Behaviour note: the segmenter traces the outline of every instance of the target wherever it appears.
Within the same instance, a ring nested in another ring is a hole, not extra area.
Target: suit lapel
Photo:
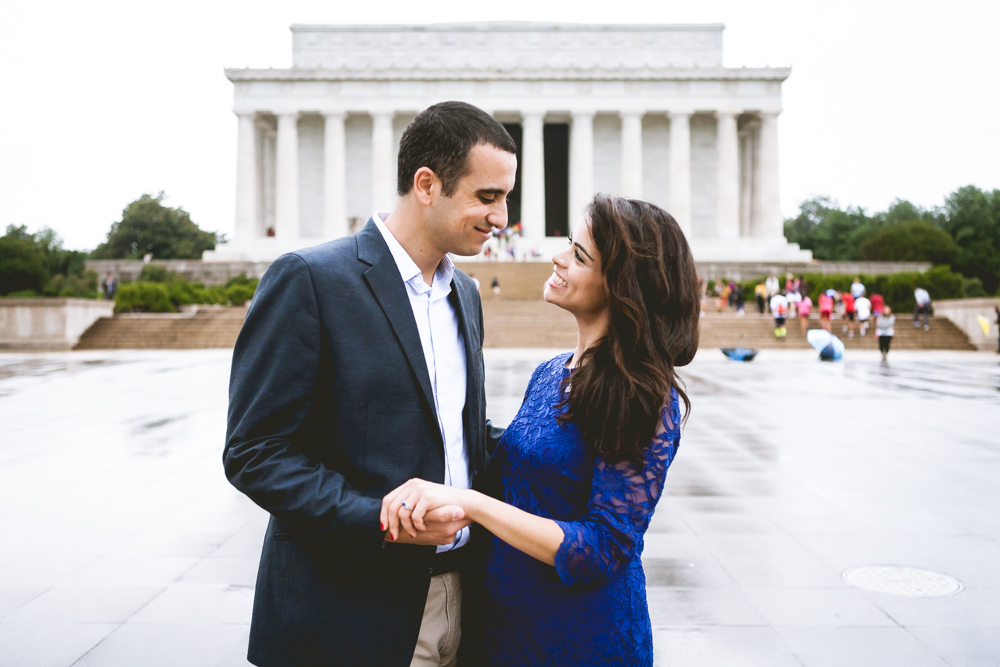
[[[407,292],[394,259],[374,222],[370,220],[366,226],[357,236],[359,260],[372,265],[364,273],[364,277],[389,322],[428,405],[435,415],[433,393],[419,334]],[[437,419],[433,419],[433,428],[439,432]]]

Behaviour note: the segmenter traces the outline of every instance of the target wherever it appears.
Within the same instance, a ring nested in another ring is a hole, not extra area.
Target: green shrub
[[[98,299],[97,273],[92,270],[86,270],[79,275],[69,274],[54,274],[46,284],[43,290],[45,296]]]
[[[166,285],[171,302],[177,307],[185,305],[202,304],[207,302],[206,291],[204,285],[198,282],[190,282],[182,280],[174,280],[166,284]]]
[[[176,308],[172,302],[167,288],[164,284],[147,282],[136,282],[120,286],[115,298],[115,312],[148,312],[155,313],[176,312]]]
[[[26,289],[12,292],[5,295],[5,297],[10,298],[34,298],[40,296],[35,290],[31,289]]]
[[[919,286],[927,290],[933,300],[963,298],[963,275],[953,272],[946,266],[937,266],[923,273],[913,272],[873,275],[860,275],[861,282],[865,285],[868,297],[876,293],[882,295],[886,303],[900,311],[912,310],[915,306],[914,289]],[[848,291],[856,276],[844,274],[822,274],[806,273],[805,277],[809,287],[809,295],[815,304],[820,293],[832,288],[840,292]]]
[[[229,303],[235,306],[242,306],[253,298],[255,291],[254,287],[244,284],[236,284],[226,288],[225,292]]]
[[[229,288],[235,285],[247,286],[255,290],[259,282],[259,278],[247,278],[246,273],[242,273],[237,276],[231,278],[226,282],[225,287]]]
[[[241,306],[253,298],[258,282],[256,278],[237,282],[227,286],[219,285],[208,287],[199,282],[189,282],[178,278],[172,273],[172,279],[166,282],[155,282],[141,281],[120,286],[116,300],[115,312],[175,312],[183,305],[230,305]]]
[[[989,296],[983,286],[982,280],[977,277],[964,279],[962,288],[963,294],[966,298],[984,297]]]
[[[165,265],[153,262],[144,265],[138,277],[138,282],[167,283],[182,280],[179,274],[168,269]]]

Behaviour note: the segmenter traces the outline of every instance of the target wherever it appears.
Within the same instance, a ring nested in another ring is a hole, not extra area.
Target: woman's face
[[[590,232],[590,222],[585,220],[569,238],[569,243],[567,247],[553,256],[554,270],[552,275],[546,283],[543,296],[545,300],[566,310],[578,317],[590,318],[600,315],[606,308],[606,295],[599,256]]]

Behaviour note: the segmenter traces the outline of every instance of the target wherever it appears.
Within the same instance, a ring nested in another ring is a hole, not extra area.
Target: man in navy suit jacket
[[[480,595],[484,535],[471,532],[459,508],[440,509],[426,530],[413,540],[404,533],[394,543],[378,521],[383,497],[412,477],[482,489],[489,452],[499,433],[485,419],[482,307],[473,281],[454,267],[446,254],[475,255],[493,231],[507,225],[506,197],[515,183],[516,145],[498,121],[470,104],[447,102],[426,109],[407,128],[400,143],[397,205],[392,215],[376,213],[359,234],[282,256],[271,265],[261,282],[234,350],[224,465],[230,482],[271,515],[264,541],[256,588],[248,660],[259,666],[319,665],[386,666],[476,664],[483,601]]]

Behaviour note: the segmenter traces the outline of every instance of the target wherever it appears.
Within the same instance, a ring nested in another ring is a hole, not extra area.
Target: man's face
[[[431,205],[429,220],[429,229],[434,243],[440,250],[463,256],[477,255],[494,230],[505,228],[508,222],[506,197],[515,184],[516,156],[490,145],[477,145],[471,150],[469,156],[469,172],[459,182],[452,196],[448,197],[438,194]]]

